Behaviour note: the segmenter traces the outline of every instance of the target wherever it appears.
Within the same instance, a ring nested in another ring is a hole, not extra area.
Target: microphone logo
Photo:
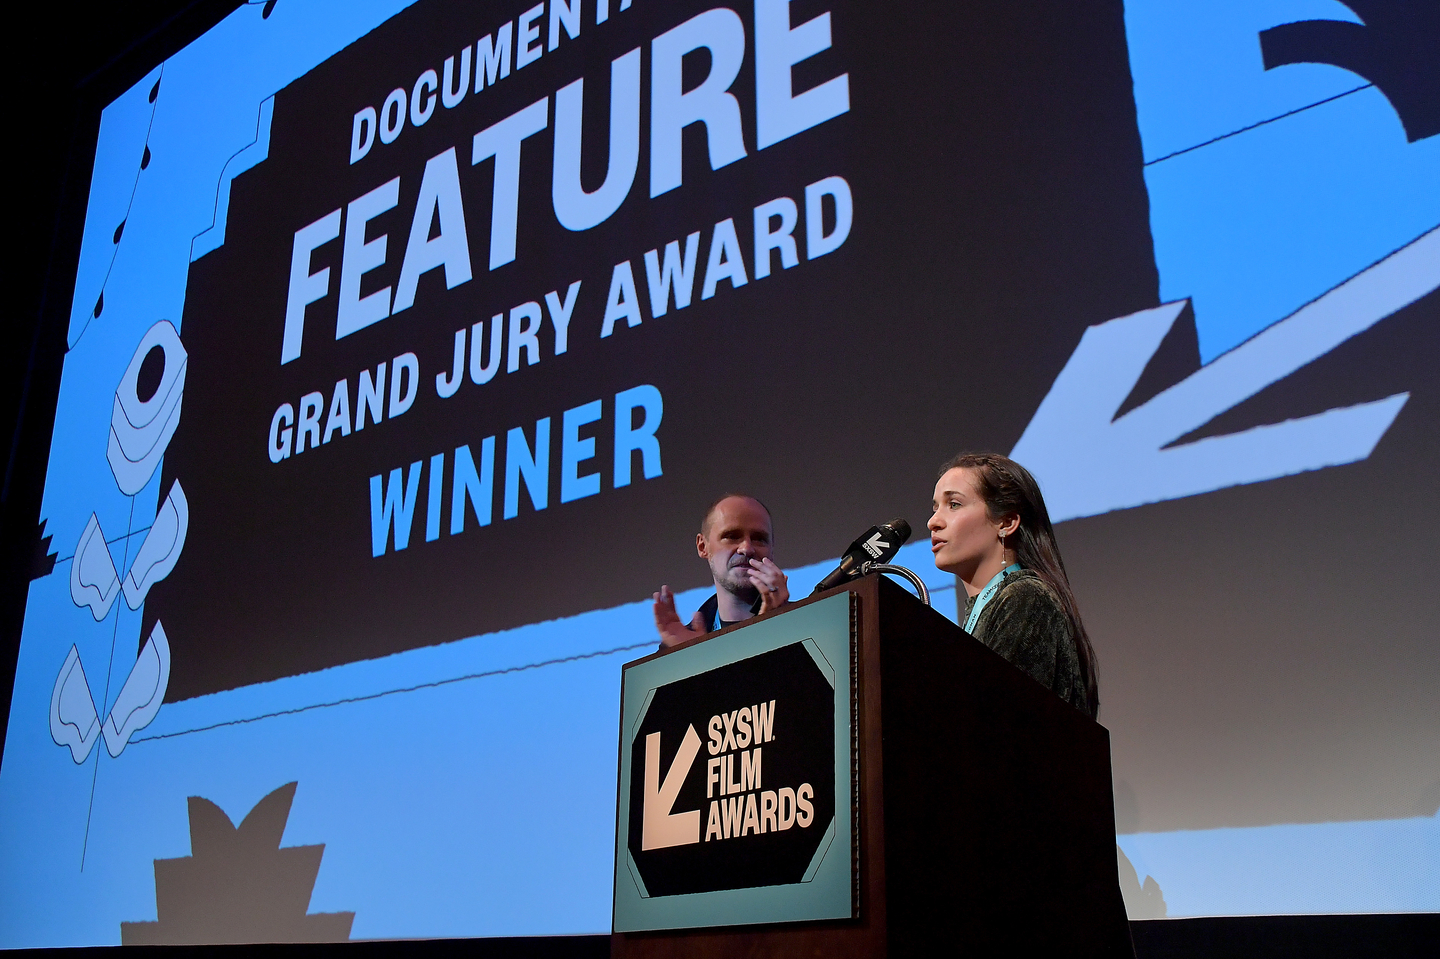
[[[820,592],[867,574],[873,565],[887,563],[894,557],[903,543],[909,538],[911,531],[909,524],[902,517],[885,524],[871,527],[850,545],[837,567],[816,585],[815,592]]]
[[[890,544],[883,539],[881,532],[876,532],[867,539],[862,542],[862,548],[869,554],[872,559],[878,560],[886,551],[890,549]]]

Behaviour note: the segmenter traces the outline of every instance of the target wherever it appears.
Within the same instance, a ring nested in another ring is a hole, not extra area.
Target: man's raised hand
[[[673,593],[667,585],[663,585],[659,591],[653,594],[654,605],[653,609],[656,626],[660,636],[661,648],[668,648],[689,640],[707,631],[702,614],[697,611],[688,627],[680,620],[675,604]]]
[[[783,607],[789,602],[788,580],[785,573],[767,557],[762,560],[750,559],[749,564],[752,570],[751,579],[761,595],[762,603],[759,613],[764,614]]]

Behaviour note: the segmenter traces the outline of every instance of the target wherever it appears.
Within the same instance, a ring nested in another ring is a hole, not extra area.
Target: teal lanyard
[[[972,634],[975,626],[983,610],[1002,586],[1007,576],[1023,568],[1016,562],[1007,567],[995,575],[987,584],[978,596],[966,621],[964,628],[966,632]]]

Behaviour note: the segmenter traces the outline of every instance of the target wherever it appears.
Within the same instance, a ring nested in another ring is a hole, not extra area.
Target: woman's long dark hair
[[[1012,513],[1019,516],[1019,525],[1011,539],[1020,566],[1032,571],[1057,594],[1075,639],[1079,664],[1093,718],[1099,707],[1096,657],[1082,622],[1055,538],[1052,525],[1038,483],[1023,466],[1003,455],[987,452],[959,454],[941,466],[939,476],[958,468],[970,471],[974,478],[977,491],[985,502],[988,516],[995,522]]]

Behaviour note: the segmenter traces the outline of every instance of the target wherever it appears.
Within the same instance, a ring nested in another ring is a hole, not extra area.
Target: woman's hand
[[[676,608],[673,594],[668,585],[663,585],[659,591],[653,594],[654,605],[653,610],[656,626],[661,638],[661,648],[670,648],[706,632],[707,627],[699,610],[693,615],[691,625],[687,627],[680,619]]]
[[[762,560],[750,559],[749,563],[752,571],[751,578],[762,598],[761,615],[781,608],[789,602],[788,580],[785,573],[767,557]]]

